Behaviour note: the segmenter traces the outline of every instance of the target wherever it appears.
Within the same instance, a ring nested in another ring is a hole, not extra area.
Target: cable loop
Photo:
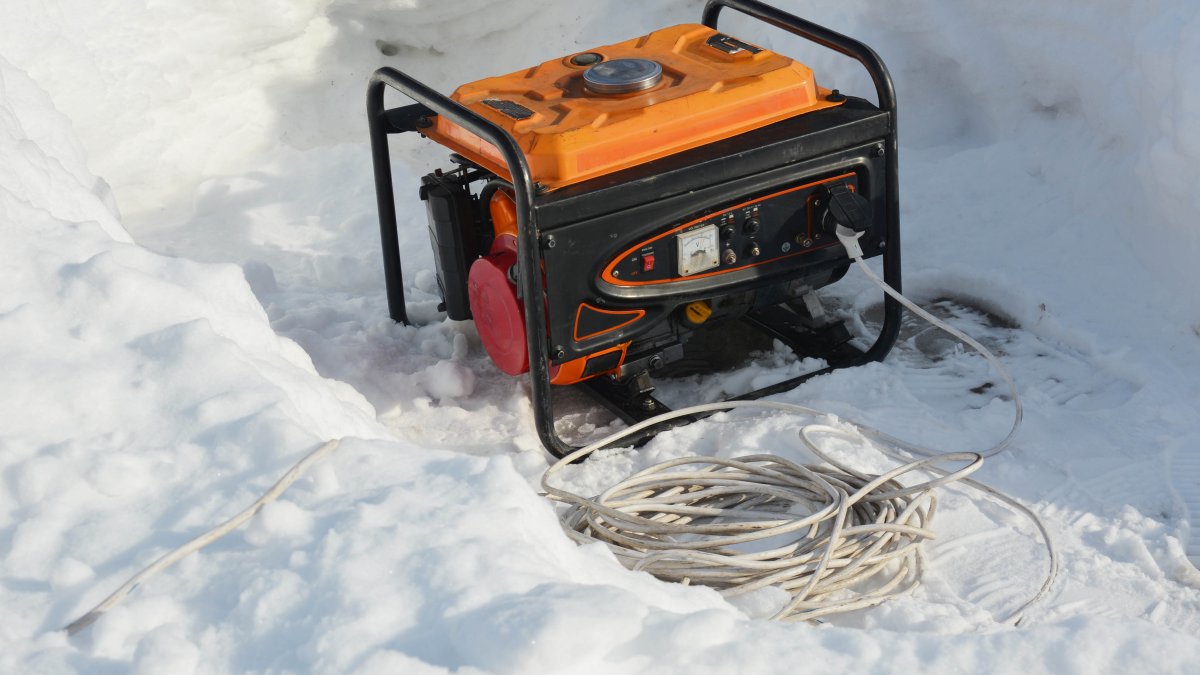
[[[753,454],[732,458],[701,456],[676,458],[645,468],[590,499],[550,483],[567,466],[653,425],[698,413],[747,409],[784,411],[817,420],[836,420],[830,415],[806,406],[772,401],[732,401],[694,406],[657,416],[581,448],[554,463],[542,476],[542,487],[549,498],[567,504],[561,516],[564,530],[578,543],[604,542],[625,566],[672,582],[707,584],[732,597],[775,585],[791,594],[791,600],[772,617],[784,620],[808,620],[870,606],[915,589],[923,575],[922,543],[935,537],[931,525],[937,506],[936,489],[960,481],[1031,518],[1050,556],[1047,574],[1038,592],[1007,619],[1019,623],[1026,609],[1048,593],[1058,570],[1058,558],[1044,524],[1026,505],[967,477],[1012,443],[1024,414],[1015,382],[997,359],[982,344],[926,312],[879,279],[858,256],[853,261],[876,284],[911,311],[968,344],[986,358],[1008,386],[1014,405],[1014,424],[1000,443],[982,452],[938,453],[858,423],[810,423],[800,428],[800,441],[825,465],[802,465],[773,455]],[[877,450],[903,464],[874,477],[837,462],[819,445],[816,436],[831,436]],[[942,468],[947,464],[962,463],[957,469]]]
[[[856,608],[882,601],[898,588],[909,589],[919,580],[921,568],[917,544],[934,536],[929,526],[935,501],[932,489],[976,471],[983,459],[971,452],[913,461],[877,477],[863,477],[832,461],[830,466],[801,465],[779,457],[755,454],[737,458],[691,457],[669,460],[640,471],[592,499],[555,489],[552,496],[570,505],[562,520],[578,541],[598,541],[607,544],[627,567],[670,581],[706,584],[731,597],[774,585],[793,592],[793,599],[774,618],[800,621],[829,613],[833,608]],[[945,461],[968,462],[955,472],[906,486],[899,479]],[[813,443],[810,432],[847,434],[843,429],[813,424],[800,432],[806,443]],[[850,591],[866,582],[876,586],[872,591]]]

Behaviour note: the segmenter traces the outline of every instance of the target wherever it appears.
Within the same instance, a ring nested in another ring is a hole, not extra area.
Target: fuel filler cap
[[[652,60],[635,58],[606,60],[588,68],[583,75],[586,88],[590,91],[600,94],[620,94],[636,92],[651,88],[661,81],[663,72],[660,64]]]

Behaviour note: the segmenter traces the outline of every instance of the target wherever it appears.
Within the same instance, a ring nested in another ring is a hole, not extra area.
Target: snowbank
[[[201,264],[154,254],[132,243],[106,200],[107,188],[88,173],[67,121],[29,78],[0,59],[0,246],[5,260],[0,269],[0,360],[4,365],[4,385],[0,390],[0,472],[8,478],[0,500],[5,545],[3,603],[0,636],[13,647],[60,622],[78,608],[80,590],[124,571],[142,556],[226,511],[228,502],[246,499],[301,448],[332,436],[382,437],[389,434],[375,422],[373,408],[348,386],[317,377],[308,356],[294,343],[275,334],[237,266]],[[17,652],[6,647],[7,670],[18,671]]]

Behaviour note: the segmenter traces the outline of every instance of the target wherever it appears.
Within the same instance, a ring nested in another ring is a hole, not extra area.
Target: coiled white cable
[[[1020,623],[1025,611],[1048,592],[1058,571],[1058,558],[1047,530],[1037,514],[1017,501],[967,476],[978,469],[984,459],[1008,448],[1024,416],[1015,382],[997,359],[980,343],[926,312],[886,284],[867,267],[855,242],[847,247],[859,268],[889,295],[932,324],[962,340],[985,357],[1009,387],[1015,410],[1013,425],[1002,441],[984,452],[941,454],[852,421],[838,426],[810,423],[800,428],[800,439],[826,466],[800,465],[776,456],[754,454],[733,459],[695,456],[675,459],[646,468],[596,496],[588,498],[552,484],[552,479],[569,465],[660,423],[700,413],[741,409],[779,410],[818,420],[833,416],[805,406],[771,401],[734,401],[693,406],[657,416],[597,441],[558,460],[542,476],[542,486],[548,497],[568,504],[562,518],[565,531],[578,543],[604,542],[624,565],[666,580],[711,585],[731,597],[774,585],[788,592],[792,599],[775,613],[774,619],[807,620],[873,605],[916,588],[924,571],[920,543],[935,536],[930,527],[937,503],[934,489],[958,480],[1014,508],[1033,522],[1048,552],[1048,572],[1037,592],[1004,620]],[[905,464],[878,476],[863,474],[832,459],[816,441],[818,434],[871,445]],[[935,477],[906,485],[899,479],[920,472]],[[939,465],[967,462],[953,471]]]

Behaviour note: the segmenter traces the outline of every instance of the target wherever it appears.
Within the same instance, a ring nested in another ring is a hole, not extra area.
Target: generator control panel
[[[616,286],[642,286],[671,283],[737,271],[751,267],[765,265],[837,244],[835,235],[825,231],[820,221],[822,187],[845,184],[852,192],[858,189],[858,175],[851,172],[795,186],[715,211],[674,226],[623,251],[604,268],[602,280]]]

